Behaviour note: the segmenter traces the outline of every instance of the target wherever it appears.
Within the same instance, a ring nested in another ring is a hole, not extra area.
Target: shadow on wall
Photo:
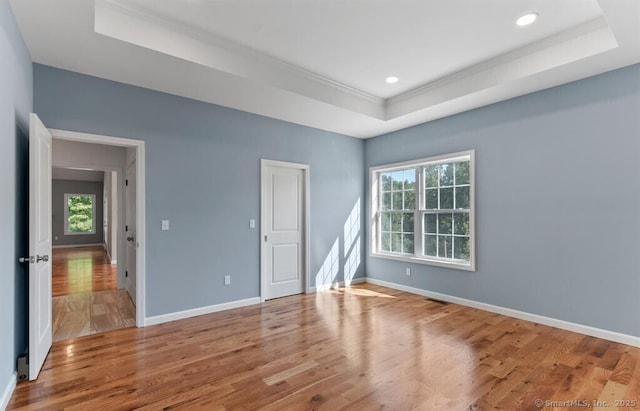
[[[14,258],[15,270],[14,309],[15,314],[14,333],[14,359],[26,352],[28,347],[28,265],[19,263],[19,257],[28,255],[29,251],[28,247],[29,179],[29,165],[28,126],[20,127],[20,119],[16,113],[16,135],[15,172],[16,177],[14,198],[15,204],[15,231],[14,235],[15,241],[15,254]]]
[[[344,252],[343,255],[343,266],[344,282],[346,286],[350,285],[361,263],[361,224],[360,220],[361,214],[361,200],[358,198],[344,224],[342,243]],[[317,290],[325,290],[333,287],[337,287],[339,283],[340,263],[340,236],[338,236],[334,242],[330,250],[316,276],[315,282]]]

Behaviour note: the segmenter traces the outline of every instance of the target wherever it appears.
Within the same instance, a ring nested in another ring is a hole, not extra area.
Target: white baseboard
[[[144,321],[144,326],[159,324],[188,318],[212,313],[247,306],[261,303],[260,296],[251,298],[224,303],[203,307],[192,309],[166,314],[150,317],[146,317]]]
[[[2,392],[2,396],[0,398],[0,410],[4,411],[7,407],[13,393],[15,389],[17,381],[17,375],[15,371],[9,380],[7,385]]]
[[[117,264],[117,260],[112,258],[109,252],[108,248],[106,244],[103,244],[103,247],[111,265],[115,265]]]
[[[371,278],[366,278],[366,282],[372,284],[386,287],[439,300],[466,306],[503,315],[566,330],[625,344],[637,347],[640,347],[640,337],[620,333],[548,317],[484,303],[439,293],[399,284]]]
[[[363,277],[355,278],[347,282],[343,281],[325,284],[317,285],[313,287],[310,287],[310,293],[314,293],[318,291],[322,291],[337,287],[341,287],[348,286],[363,283],[367,280]]]
[[[99,247],[104,245],[100,243],[96,243],[94,244],[85,244],[65,245],[53,245],[52,247],[53,249],[64,248],[74,248],[93,247]]]

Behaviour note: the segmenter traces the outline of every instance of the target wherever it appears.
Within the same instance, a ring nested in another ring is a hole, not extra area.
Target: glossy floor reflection
[[[55,343],[36,382],[19,383],[7,409],[150,409],[217,410],[229,409],[308,410],[442,410],[539,409],[534,400],[638,400],[640,396],[640,349],[453,304],[443,303],[366,283],[350,289],[281,298],[260,304],[142,328],[128,328]]]
[[[94,291],[113,290],[117,289],[117,266],[111,263],[102,245],[94,247],[56,248],[52,249],[52,293],[54,297],[76,293]]]
[[[53,331],[53,342],[112,330],[120,328],[135,326],[135,307],[128,294],[125,290],[111,290],[103,291],[70,294],[65,296],[54,297],[52,301]]]

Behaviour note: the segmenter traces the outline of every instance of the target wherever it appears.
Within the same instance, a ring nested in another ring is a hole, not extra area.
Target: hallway
[[[127,292],[122,289],[117,289],[117,266],[110,264],[108,256],[101,246],[93,247],[61,248],[53,249],[52,289],[53,342],[117,329],[135,326],[135,307]]]

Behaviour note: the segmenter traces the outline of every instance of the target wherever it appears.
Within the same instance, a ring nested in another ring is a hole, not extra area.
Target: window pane
[[[92,196],[68,196],[67,200],[68,214],[68,219],[67,224],[68,232],[75,233],[90,233],[94,231],[93,222],[93,215],[94,211],[93,198]]]
[[[452,258],[452,236],[444,236],[440,235],[438,238],[438,256],[444,258]]]
[[[440,191],[440,209],[453,209],[453,188],[441,188]]]
[[[412,213],[403,213],[403,220],[402,231],[405,233],[413,233],[414,229],[414,214]]]
[[[454,242],[455,242],[454,247],[454,258],[457,259],[469,261],[470,255],[470,245],[468,237],[455,237]]]
[[[402,234],[398,233],[392,233],[391,236],[391,251],[400,253],[402,250],[401,242],[402,236]]]
[[[454,174],[453,173],[454,169],[453,164],[442,164],[438,167],[440,167],[440,187],[445,186],[453,186],[453,178]]]
[[[470,199],[470,189],[467,185],[467,187],[455,187],[455,209],[469,209]]]
[[[381,251],[389,251],[391,250],[390,243],[390,238],[391,234],[389,233],[383,233],[385,232],[381,233]]]
[[[409,170],[405,170],[404,175],[405,182],[404,187],[405,190],[414,190],[415,186],[415,169],[407,169]]]
[[[439,166],[436,165],[432,166],[428,166],[424,168],[425,178],[425,188],[433,188],[437,187],[438,183],[438,167]]]
[[[381,187],[382,191],[391,191],[391,174],[389,173],[383,173],[381,178],[382,180],[382,185]]]
[[[413,191],[404,191],[404,209],[407,210],[413,210],[416,208],[415,203],[415,192]]]
[[[424,219],[424,227],[425,233],[436,234],[436,229],[437,215],[435,214],[425,214]]]
[[[402,214],[398,213],[392,213],[392,230],[390,231],[397,232],[401,232],[402,230]]]
[[[433,235],[427,235],[425,236],[424,245],[424,254],[430,256],[437,256],[437,236]]]
[[[391,231],[391,213],[381,213],[381,231],[385,231],[387,232]]]
[[[438,233],[441,234],[451,234],[452,232],[452,215],[450,214],[439,214],[438,217]]]
[[[425,195],[426,209],[438,209],[438,190],[436,189],[427,189]]]
[[[469,184],[470,180],[469,175],[469,161],[461,162],[455,164],[455,177],[456,185]]]
[[[392,173],[393,183],[392,181],[393,189],[394,190],[402,190],[403,188],[404,175],[403,171],[396,171]]]
[[[393,205],[392,203],[393,208],[391,209],[396,210],[402,210],[403,192],[401,191],[395,191],[393,192],[392,193],[392,197]]]
[[[390,210],[391,208],[391,193],[383,193],[382,196],[382,210]]]
[[[459,235],[469,235],[469,214],[465,213],[455,213],[454,216],[454,234]]]
[[[413,234],[404,234],[403,237],[402,252],[405,253],[410,254],[414,254],[414,249]]]

